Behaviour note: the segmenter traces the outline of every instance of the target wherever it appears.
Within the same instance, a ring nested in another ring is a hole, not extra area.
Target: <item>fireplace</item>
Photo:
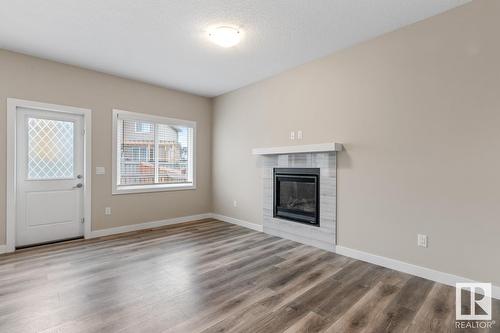
[[[274,168],[273,177],[274,190],[273,201],[273,217],[284,219],[291,221],[320,227],[319,204],[320,168]]]

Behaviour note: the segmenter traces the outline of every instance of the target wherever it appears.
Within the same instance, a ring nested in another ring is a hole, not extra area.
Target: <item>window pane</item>
[[[72,122],[32,118],[28,118],[28,179],[36,180],[37,179],[61,179],[74,177],[74,125]]]
[[[193,130],[190,128],[179,126],[173,126],[162,124],[158,124],[157,128],[158,132],[158,149],[159,153],[158,178],[158,183],[163,184],[174,184],[191,182],[189,171],[190,166],[189,164],[192,154],[192,142]]]
[[[120,156],[120,170],[119,185],[139,185],[154,184],[155,176],[155,141],[154,139],[155,133],[153,124],[148,122],[132,120],[119,120],[118,127],[118,133],[119,137],[117,141],[119,146]]]
[[[163,123],[160,117],[158,121],[146,118],[141,119],[140,114],[136,114],[137,119],[117,116],[117,136],[118,162],[116,166],[117,170],[117,185],[125,186],[193,184],[193,147],[194,129],[190,127],[172,124],[168,124],[167,119]]]

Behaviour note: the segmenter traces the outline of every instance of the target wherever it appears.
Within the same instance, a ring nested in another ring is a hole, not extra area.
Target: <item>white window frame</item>
[[[186,190],[191,190],[196,189],[196,131],[196,121],[191,121],[164,117],[126,111],[117,109],[113,109],[112,115],[113,119],[112,124],[113,125],[112,132],[112,195],[136,193],[141,193]],[[192,182],[184,184],[163,184],[141,185],[118,185],[119,166],[118,165],[119,160],[118,153],[118,118],[124,119],[148,121],[154,123],[159,123],[169,125],[173,125],[189,127],[193,128],[193,146],[191,152],[192,155],[189,161],[189,168],[192,179]]]

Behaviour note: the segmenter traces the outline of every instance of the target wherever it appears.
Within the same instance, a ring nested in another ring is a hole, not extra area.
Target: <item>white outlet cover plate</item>
[[[426,235],[418,234],[417,241],[418,246],[427,248],[427,237]]]

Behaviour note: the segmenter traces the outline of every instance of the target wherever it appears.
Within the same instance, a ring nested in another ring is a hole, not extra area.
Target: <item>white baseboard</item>
[[[424,267],[415,265],[401,261],[365,252],[341,246],[336,246],[335,253],[381,266],[420,277],[454,287],[456,283],[463,282],[477,282],[470,279]],[[500,300],[500,287],[496,286],[492,286],[492,297]]]
[[[91,231],[85,238],[94,238],[106,236],[123,233],[135,231],[160,227],[170,225],[182,223],[204,219],[208,218],[212,218],[212,213],[206,213],[205,214],[201,214],[168,219],[150,222],[117,227]]]
[[[213,218],[222,221],[237,225],[257,231],[262,232],[263,230],[263,225],[258,224],[230,217],[214,213],[212,213],[211,216]]]
[[[7,253],[7,246],[5,245],[0,245],[0,254]]]
[[[211,218],[245,227],[254,230],[262,232],[264,227],[261,225],[249,222],[218,214],[210,213],[204,213],[206,214],[201,214],[168,219],[131,225],[117,227],[91,231],[85,238],[94,238],[101,237],[123,233],[160,227],[170,225]]]

